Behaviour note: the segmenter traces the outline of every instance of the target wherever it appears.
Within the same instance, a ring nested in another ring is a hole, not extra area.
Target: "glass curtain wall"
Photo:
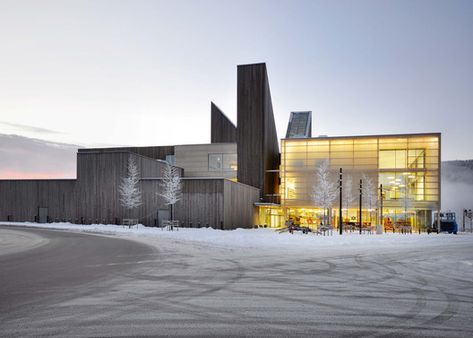
[[[440,150],[440,134],[424,134],[416,135],[325,138],[299,139],[282,139],[280,175],[281,183],[280,188],[281,200],[286,216],[298,220],[301,224],[314,225],[323,221],[323,210],[314,203],[313,195],[319,188],[316,176],[316,168],[322,162],[328,160],[330,165],[330,178],[338,188],[338,172],[342,167],[345,184],[351,179],[351,185],[344,187],[344,196],[342,200],[343,220],[347,225],[359,226],[359,180],[363,179],[362,225],[368,227],[380,222],[379,217],[379,185],[383,184],[383,218],[382,223],[387,231],[393,231],[405,229],[416,230],[429,224],[431,218],[427,216],[431,210],[438,210],[440,203],[440,182],[439,178]],[[338,223],[339,200],[337,195],[331,209],[326,211],[328,221],[334,225]]]

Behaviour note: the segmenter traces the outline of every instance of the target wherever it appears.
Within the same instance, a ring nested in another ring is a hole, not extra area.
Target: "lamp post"
[[[341,236],[343,232],[343,228],[342,209],[342,168],[340,168],[339,179],[339,232]]]
[[[362,233],[362,179],[360,179],[359,197],[359,217],[360,229],[359,231],[361,235]]]

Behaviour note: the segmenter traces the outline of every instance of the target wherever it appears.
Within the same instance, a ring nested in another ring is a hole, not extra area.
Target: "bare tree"
[[[377,190],[373,182],[373,178],[369,176],[364,173],[362,174],[363,186],[363,196],[366,208],[367,210],[368,208],[369,217],[370,223],[373,209],[376,208],[378,200]]]
[[[182,181],[179,170],[177,167],[172,166],[168,164],[164,169],[163,178],[160,185],[162,192],[158,194],[163,197],[166,205],[171,205],[171,220],[175,219],[174,218],[174,204],[179,201],[182,197]]]
[[[140,176],[138,170],[137,166],[135,162],[132,158],[129,158],[127,168],[127,176],[123,178],[119,186],[120,201],[122,206],[129,210],[135,209],[142,204],[142,198],[141,191],[139,185]]]
[[[324,209],[324,224],[326,223],[326,219],[325,214],[326,210],[330,208],[335,200],[337,196],[337,189],[334,181],[330,178],[329,161],[325,160],[319,164],[319,165],[316,169],[316,183],[313,188],[311,196],[313,201],[315,205]]]
[[[342,204],[346,209],[346,218],[350,217],[349,216],[349,209],[353,204],[355,201],[355,197],[353,193],[353,185],[352,176],[348,174],[345,174],[342,183],[343,195],[342,200]]]

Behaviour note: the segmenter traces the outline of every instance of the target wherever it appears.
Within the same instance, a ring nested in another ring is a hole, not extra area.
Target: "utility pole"
[[[362,234],[362,179],[360,179],[359,197],[359,218],[360,234]]]
[[[342,168],[340,168],[339,181],[339,232],[341,236],[343,232],[343,227],[342,208]]]

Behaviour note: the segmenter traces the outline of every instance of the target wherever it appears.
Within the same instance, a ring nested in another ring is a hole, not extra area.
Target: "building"
[[[169,218],[169,209],[159,194],[163,171],[168,164],[178,167],[183,178],[183,198],[175,205],[175,217],[185,227],[210,227],[222,229],[260,225],[271,227],[283,226],[289,217],[304,226],[316,227],[322,220],[323,210],[314,203],[312,195],[318,188],[315,171],[320,162],[328,160],[334,184],[341,167],[346,181],[351,177],[352,185],[344,190],[358,195],[358,182],[362,177],[365,181],[364,194],[368,197],[362,207],[362,225],[380,223],[381,212],[386,228],[407,224],[419,229],[431,223],[433,210],[440,209],[440,133],[420,134],[341,137],[312,137],[312,114],[308,111],[291,113],[286,136],[281,142],[281,152],[277,137],[266,65],[261,63],[237,66],[237,125],[235,126],[215,104],[211,102],[211,144],[163,146],[80,149],[77,154],[77,178],[70,180],[0,180],[0,220],[21,221],[68,221],[76,223],[121,223],[124,218],[136,218],[145,225],[154,226]],[[132,213],[120,206],[118,185],[127,172],[127,163],[132,158],[139,167],[143,204]],[[355,195],[349,203],[342,198],[343,222],[348,226],[359,222]],[[335,200],[328,213],[330,223],[338,224],[339,201]],[[383,185],[382,210],[378,193],[379,184]]]
[[[380,202],[382,195],[384,226],[390,228],[404,224],[412,226],[416,231],[432,223],[432,211],[440,209],[440,151],[441,135],[437,133],[425,133],[423,134],[386,135],[343,137],[293,138],[286,138],[281,141],[280,189],[281,197],[281,205],[261,205],[259,209],[260,222],[274,226],[281,226],[287,218],[299,219],[302,225],[320,224],[323,220],[323,209],[315,207],[312,195],[318,188],[314,170],[322,161],[329,160],[333,182],[338,187],[338,179],[340,168],[343,172],[342,179],[346,180],[350,186],[341,184],[345,191],[342,200],[342,216],[344,224],[354,224],[358,227],[360,179],[365,181],[362,187],[362,221],[366,225],[380,222],[381,213]],[[340,199],[337,195],[330,212],[331,223],[339,224]]]

